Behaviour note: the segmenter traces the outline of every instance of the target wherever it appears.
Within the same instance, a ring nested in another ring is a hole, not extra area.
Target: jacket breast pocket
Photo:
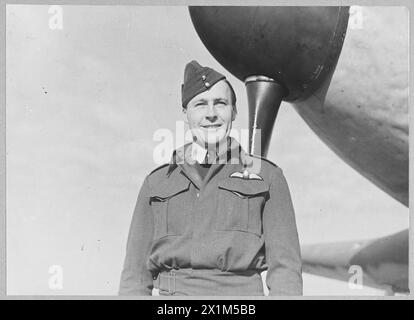
[[[265,181],[236,179],[227,179],[220,182],[218,188],[217,216],[215,226],[218,231],[240,231],[253,233],[259,236],[262,234],[262,212],[268,196],[269,187]]]
[[[185,185],[176,185],[172,184],[159,186],[154,190],[152,192],[150,196],[150,202],[154,219],[154,240],[162,238],[166,236],[172,236],[181,235],[185,232],[186,221],[188,213],[188,196],[189,182]]]

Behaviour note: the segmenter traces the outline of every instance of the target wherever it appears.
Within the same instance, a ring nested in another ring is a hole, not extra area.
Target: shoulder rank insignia
[[[246,168],[245,170],[238,172],[240,171],[235,172],[230,175],[230,178],[238,178],[246,180],[256,180],[263,181],[263,178],[260,176],[256,174],[248,172],[248,171]]]

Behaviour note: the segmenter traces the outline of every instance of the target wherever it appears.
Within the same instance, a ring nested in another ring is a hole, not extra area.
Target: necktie
[[[213,152],[207,152],[204,160],[204,164],[213,164],[215,162],[216,158]]]

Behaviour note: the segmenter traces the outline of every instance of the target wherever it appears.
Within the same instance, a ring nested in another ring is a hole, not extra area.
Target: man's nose
[[[206,119],[210,121],[210,122],[214,122],[216,121],[218,117],[217,116],[216,109],[214,105],[215,104],[209,104],[206,116]]]

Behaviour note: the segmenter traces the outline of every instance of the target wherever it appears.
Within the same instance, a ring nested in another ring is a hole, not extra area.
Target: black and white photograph
[[[409,9],[403,6],[279,6],[276,0],[273,6],[147,5],[122,5],[6,4],[6,288],[8,296],[106,296],[119,298],[153,296],[166,297],[361,297],[409,296]]]

